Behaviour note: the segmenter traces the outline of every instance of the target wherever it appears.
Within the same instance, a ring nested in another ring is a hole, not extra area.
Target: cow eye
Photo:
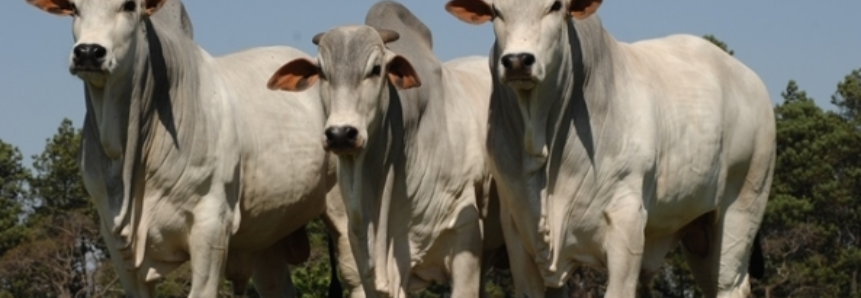
[[[502,19],[502,16],[498,9],[497,9],[495,5],[492,5],[492,9],[493,17],[496,18]]]
[[[370,76],[379,76],[381,73],[381,66],[379,65],[374,65],[369,75]]]
[[[559,1],[555,1],[550,8],[550,10],[548,11],[553,12],[558,11],[561,9],[562,5],[563,4]]]
[[[136,10],[137,6],[135,2],[133,1],[126,1],[122,6],[122,10],[126,12],[133,12]]]

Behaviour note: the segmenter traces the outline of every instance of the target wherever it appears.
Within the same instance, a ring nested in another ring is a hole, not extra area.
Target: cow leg
[[[188,235],[188,243],[191,262],[192,280],[191,291],[188,297],[216,297],[222,278],[227,256],[227,251],[232,222],[232,213],[226,204],[223,188],[219,192],[215,186],[214,192],[203,196],[195,207],[192,226]]]
[[[689,233],[698,232],[709,237],[708,249],[705,256],[690,245],[683,245],[684,254],[697,283],[705,297],[740,298],[748,297],[750,293],[750,287],[748,269],[753,240],[756,235],[759,224],[758,220],[751,220],[753,210],[764,210],[764,197],[761,206],[749,207],[750,205],[740,206],[734,202],[723,215],[719,217],[715,224],[701,225],[700,230]],[[686,238],[696,239],[692,235]]]
[[[505,204],[501,205],[501,223],[507,251],[510,271],[511,271],[515,289],[515,297],[538,298],[543,298],[545,295],[545,288],[542,276],[536,264],[525,248],[514,223],[510,212]]]
[[[753,243],[758,231],[765,209],[770,189],[773,170],[773,151],[757,152],[747,169],[728,172],[725,192],[721,199],[726,209],[715,212],[718,219],[700,222],[698,231],[695,227],[688,234],[699,232],[700,237],[686,235],[683,239],[683,250],[694,277],[705,297],[738,298],[748,297],[750,293],[749,266]],[[701,238],[708,239],[708,250],[697,252],[695,243],[687,243]]]
[[[499,248],[501,249],[489,250],[484,250],[482,255],[481,264],[479,298],[488,298],[486,290],[486,285],[488,281],[488,276],[495,263],[505,255],[499,251],[505,248]]]
[[[701,225],[699,231],[690,231],[686,238],[691,239],[697,239],[694,233],[701,234],[700,238],[704,238],[709,240],[705,254],[701,251],[697,251],[696,247],[683,242],[683,252],[697,283],[705,297],[728,297],[739,298],[748,297],[750,290],[747,267],[750,250],[749,244],[752,240],[756,231],[747,224],[748,220],[739,216],[733,216],[727,214],[718,219],[716,224]],[[695,240],[687,240],[691,243]],[[706,235],[710,235],[707,239]]]
[[[289,237],[285,237],[269,247],[254,253],[252,260],[254,271],[253,277],[256,289],[261,297],[296,297],[297,294],[291,278],[287,260],[288,244]]]
[[[618,196],[604,212],[607,225],[603,246],[607,258],[608,280],[606,298],[623,298],[635,297],[638,279],[642,263],[645,243],[644,229],[647,221],[647,213],[644,208],[641,195],[631,195],[629,191],[625,188],[625,194]]]
[[[253,269],[250,265],[250,260],[247,254],[243,253],[237,253],[229,252],[225,270],[225,276],[227,280],[231,282],[234,297],[244,297],[246,293],[249,280],[253,273]]]
[[[452,298],[471,298],[478,297],[480,288],[482,271],[481,267],[482,243],[483,239],[478,212],[475,208],[464,208],[460,213],[455,224],[456,228],[457,236],[451,268],[452,284]],[[475,193],[474,192],[465,190],[465,194]],[[468,201],[473,201],[466,197],[461,199]]]
[[[359,274],[356,261],[349,241],[348,232],[348,222],[344,203],[341,194],[340,188],[336,186],[331,189],[326,197],[327,207],[323,217],[325,223],[332,241],[334,241],[337,253],[338,268],[342,279],[346,285],[349,291],[349,298],[365,298],[365,294]]]
[[[653,278],[664,262],[664,259],[666,255],[674,246],[677,242],[676,235],[668,235],[668,236],[648,238],[646,239],[643,257],[642,266],[639,277],[638,297],[643,298],[651,297],[651,283]]]
[[[110,259],[114,267],[116,273],[125,292],[130,296],[143,298],[150,297],[155,297],[155,288],[156,282],[145,282],[145,276],[139,276],[136,269],[132,269],[132,259],[126,259],[119,251],[115,241],[116,235],[102,227],[100,231],[111,257]]]

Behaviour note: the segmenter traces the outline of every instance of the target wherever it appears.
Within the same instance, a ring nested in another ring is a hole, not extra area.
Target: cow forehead
[[[319,45],[320,58],[324,60],[324,67],[336,67],[341,71],[361,71],[364,67],[370,55],[376,51],[382,50],[384,46],[379,34],[374,28],[367,26],[349,26],[332,29],[326,32],[321,39]]]
[[[346,27],[340,27],[332,29],[326,32],[321,39],[319,46],[321,53],[326,53],[332,55],[337,55],[340,53],[364,52],[382,45],[382,41],[376,30],[371,27],[365,26],[348,26]]]

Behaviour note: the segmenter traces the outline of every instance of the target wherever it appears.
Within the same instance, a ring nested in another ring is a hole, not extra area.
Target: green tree
[[[27,230],[22,221],[24,215],[22,206],[27,196],[26,183],[30,176],[30,172],[22,164],[22,155],[17,148],[0,140],[0,259],[5,258],[13,250],[25,240]],[[0,297],[16,297],[26,285],[26,281],[0,273]]]
[[[40,201],[35,213],[35,224],[40,227],[45,236],[55,235],[59,240],[63,231],[50,229],[50,223],[73,222],[82,225],[74,235],[69,235],[72,240],[56,244],[75,253],[70,255],[70,277],[66,285],[70,293],[91,292],[95,287],[87,278],[91,273],[86,265],[89,259],[99,260],[107,251],[98,232],[98,215],[84,187],[78,161],[81,139],[81,131],[75,128],[71,120],[63,119],[54,135],[46,141],[45,149],[41,154],[33,156],[35,173],[30,183],[33,199]],[[47,221],[40,226],[38,221]],[[83,222],[81,218],[89,219]]]
[[[35,174],[30,183],[34,197],[40,201],[37,210],[38,215],[51,215],[65,213],[73,210],[82,212],[89,216],[96,222],[98,218],[94,207],[84,187],[78,163],[78,157],[81,139],[80,130],[76,130],[70,119],[63,119],[55,135],[46,141],[46,147],[40,155],[33,155]]]
[[[839,112],[841,116],[850,121],[852,121],[857,125],[861,125],[861,68],[854,70],[849,74],[845,76],[844,80],[837,85],[837,90],[832,97],[831,103],[838,107]]]
[[[97,286],[92,282],[93,264],[100,264],[106,251],[98,232],[98,217],[83,186],[77,160],[81,136],[68,119],[64,119],[53,137],[47,140],[45,149],[41,154],[33,156],[35,173],[28,180],[30,194],[28,201],[34,212],[27,216],[27,232],[21,243],[0,260],[0,275],[10,280],[28,281],[24,290],[27,297],[67,297],[91,293],[95,293]]]
[[[859,246],[859,205],[857,193],[852,189],[857,188],[860,166],[858,160],[861,136],[855,127],[839,114],[824,111],[791,80],[782,95],[785,101],[775,108],[777,127],[777,156],[775,175],[769,202],[761,229],[767,271],[765,280],[755,284],[755,293],[767,297],[861,297],[857,289],[858,272],[861,267]]]
[[[10,249],[18,245],[23,237],[24,228],[21,224],[22,209],[22,203],[25,199],[26,195],[26,183],[30,176],[29,171],[21,165],[22,156],[18,148],[12,146],[0,140],[0,256]]]

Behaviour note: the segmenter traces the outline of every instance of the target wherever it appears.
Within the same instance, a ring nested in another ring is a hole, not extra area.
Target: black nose
[[[105,48],[99,45],[95,44],[82,44],[75,46],[73,50],[75,63],[80,65],[87,64],[92,64],[92,66],[95,66],[101,63],[101,62],[105,57],[107,52]]]
[[[517,70],[530,67],[535,63],[535,58],[533,54],[529,53],[518,53],[514,54],[506,54],[501,57],[501,61],[503,65],[506,69]]]
[[[326,129],[325,131],[326,141],[328,149],[345,149],[354,148],[357,146],[356,142],[358,135],[358,131],[355,127],[349,126],[334,126]]]

